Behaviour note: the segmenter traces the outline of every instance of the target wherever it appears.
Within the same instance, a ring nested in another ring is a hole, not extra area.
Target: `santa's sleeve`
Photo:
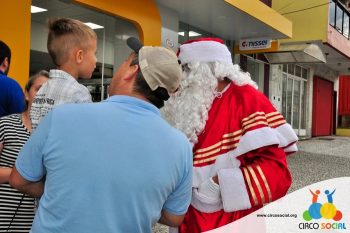
[[[271,202],[285,195],[291,184],[291,176],[286,161],[285,153],[282,148],[278,148],[277,144],[260,148],[246,153],[238,157],[241,163],[240,168],[223,169],[218,172],[220,187],[224,210],[227,212],[237,211],[238,210],[249,209],[254,206],[262,206],[263,204]]]
[[[244,209],[248,209],[254,206],[261,206],[266,203],[273,201],[285,195],[291,184],[291,176],[286,161],[286,154],[292,153],[297,151],[296,142],[298,138],[291,126],[286,121],[283,117],[274,107],[268,99],[261,93],[252,90],[245,93],[249,93],[243,99],[240,124],[241,134],[237,147],[230,154],[231,160],[240,160],[240,166],[236,167],[218,170],[218,173],[221,195],[223,202],[224,210],[230,212]]]

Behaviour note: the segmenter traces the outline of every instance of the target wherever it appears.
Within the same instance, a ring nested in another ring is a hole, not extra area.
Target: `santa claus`
[[[291,184],[291,176],[286,161],[286,154],[295,152],[297,137],[292,128],[270,102],[266,96],[257,90],[257,86],[252,80],[249,74],[241,71],[239,66],[233,64],[231,54],[222,40],[213,38],[206,38],[190,41],[180,46],[178,55],[183,71],[183,79],[179,89],[166,103],[162,111],[165,118],[175,127],[185,133],[193,145],[193,187],[192,200],[184,221],[178,230],[182,233],[193,233],[211,230],[232,222],[285,195]]]

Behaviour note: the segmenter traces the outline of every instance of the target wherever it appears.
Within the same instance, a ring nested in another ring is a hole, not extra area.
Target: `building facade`
[[[283,51],[285,52],[289,51],[296,60],[286,62],[276,63],[272,67],[271,82],[278,83],[282,88],[272,88],[273,93],[270,97],[282,94],[282,107],[281,111],[291,123],[298,135],[307,137],[314,136],[325,136],[337,134],[341,122],[338,121],[339,92],[339,78],[340,76],[349,74],[350,68],[349,14],[347,5],[348,1],[328,0],[295,1],[292,3],[286,0],[272,1],[272,7],[282,15],[289,19],[293,24],[293,36],[289,39],[280,40],[280,51],[282,47],[289,48]],[[311,45],[318,46],[319,52],[308,50]]]

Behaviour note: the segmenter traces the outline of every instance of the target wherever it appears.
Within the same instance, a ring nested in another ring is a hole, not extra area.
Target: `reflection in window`
[[[335,7],[337,8],[336,11],[336,28],[341,34],[342,32],[343,16],[343,11],[339,6]]]
[[[347,38],[349,38],[349,15],[345,14],[344,13],[344,18],[343,31],[343,35]]]
[[[335,24],[335,3],[333,2],[330,3],[330,7],[329,10],[330,8],[329,17],[329,24],[333,26],[334,28]]]
[[[345,2],[344,1],[332,0],[329,5],[329,24],[345,37],[350,40],[350,34],[349,36],[350,28],[350,13],[348,9],[344,6]]]

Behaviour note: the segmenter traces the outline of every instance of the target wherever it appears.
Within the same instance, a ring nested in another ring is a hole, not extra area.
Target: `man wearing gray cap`
[[[170,50],[160,47],[143,47],[137,40],[128,45],[137,53],[132,53],[121,65],[115,74],[110,87],[110,98],[103,102],[92,104],[70,104],[59,106],[47,115],[22,150],[16,162],[16,168],[11,175],[10,182],[17,189],[41,198],[31,232],[36,233],[58,232],[73,233],[83,232],[88,233],[150,232],[153,225],[158,221],[169,226],[176,226],[180,224],[189,205],[191,197],[192,167],[192,154],[190,144],[185,136],[162,119],[159,110],[171,93],[176,91],[180,82],[181,70],[175,54]]]

